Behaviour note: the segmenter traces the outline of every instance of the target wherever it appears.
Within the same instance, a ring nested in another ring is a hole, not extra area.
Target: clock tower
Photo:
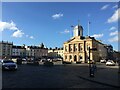
[[[74,37],[79,36],[83,36],[83,27],[82,26],[78,24],[78,25],[74,27]]]

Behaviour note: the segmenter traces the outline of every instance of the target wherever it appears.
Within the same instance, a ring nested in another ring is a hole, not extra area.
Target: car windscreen
[[[3,63],[15,63],[12,61],[3,61]]]

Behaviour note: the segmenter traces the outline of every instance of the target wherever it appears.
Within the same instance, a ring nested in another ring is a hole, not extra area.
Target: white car
[[[110,60],[109,59],[106,63],[107,66],[115,66],[115,65],[114,61]]]
[[[100,60],[100,63],[106,63],[106,61],[107,60],[104,59]]]
[[[23,58],[22,60],[22,64],[27,64],[27,59]]]

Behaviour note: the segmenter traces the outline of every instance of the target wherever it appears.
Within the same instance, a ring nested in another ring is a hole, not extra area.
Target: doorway
[[[78,61],[77,60],[77,56],[75,54],[74,58],[74,62]]]

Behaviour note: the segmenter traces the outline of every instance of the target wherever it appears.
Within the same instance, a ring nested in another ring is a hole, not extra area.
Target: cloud
[[[118,35],[118,31],[114,31],[116,32],[112,32],[111,31],[110,36]]]
[[[57,19],[64,16],[62,15],[64,14],[58,13],[60,14],[56,14],[52,15],[53,20],[54,19]]]
[[[12,35],[12,37],[17,37],[15,38],[22,37],[24,35],[24,31],[23,33],[21,29],[20,31],[19,28],[18,29],[16,25],[11,19],[11,22],[4,22],[0,21],[0,32],[4,31],[5,30],[10,30],[14,31]]]
[[[65,29],[63,32],[59,32],[62,33],[66,34],[71,32],[70,31],[70,30]]]
[[[19,37],[20,38],[25,34],[21,31],[23,30],[19,30],[15,31],[12,35],[12,37],[14,37],[18,38]]]
[[[107,5],[105,5],[100,9],[103,10],[104,10],[108,8],[109,7],[108,3]]]
[[[24,34],[26,37],[27,38],[34,39],[34,37],[33,36],[25,35],[25,33],[17,27],[15,23],[11,20],[11,22],[4,22],[0,21],[0,32],[4,31],[5,30],[11,31],[12,29],[13,33],[11,36],[16,38],[20,38],[23,37]]]
[[[16,25],[11,19],[11,22],[4,22],[0,21],[0,31],[9,30],[19,30],[16,26]]]
[[[117,28],[113,26],[114,27],[112,27],[108,30],[112,31],[110,30],[116,30]]]
[[[120,8],[118,8],[114,13],[107,21],[107,23],[111,23],[119,21],[117,20],[120,19],[120,15],[118,15],[118,12],[120,14]]]
[[[118,5],[116,5],[111,8],[115,9],[113,8],[118,8]]]
[[[26,35],[26,38],[34,39],[34,37],[32,36]]]
[[[32,36],[30,36],[30,39],[34,39],[34,37]]]
[[[90,37],[100,38],[103,37],[103,34],[95,34]]]
[[[118,36],[117,35],[115,36],[114,37],[109,39],[108,41],[111,42],[118,42]]]
[[[118,42],[120,37],[120,32],[116,31],[115,32],[112,32],[110,33],[110,36],[113,36],[113,37],[108,40],[109,42]],[[115,36],[114,36],[115,35]],[[119,38],[118,38],[119,37]]]

